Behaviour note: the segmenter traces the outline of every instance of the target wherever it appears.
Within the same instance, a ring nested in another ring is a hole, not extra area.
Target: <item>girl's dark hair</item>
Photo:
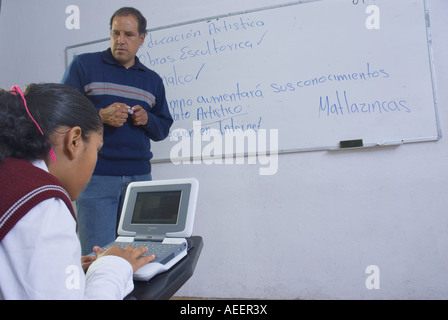
[[[140,11],[132,7],[124,7],[119,9],[113,14],[113,15],[110,20],[110,28],[112,28],[113,19],[117,16],[123,17],[124,16],[132,15],[137,19],[138,23],[138,31],[140,36],[143,34],[147,35],[147,31],[146,29],[147,25],[147,21],[145,17],[142,15]]]
[[[30,160],[44,159],[48,154],[51,148],[49,137],[61,126],[73,127],[78,125],[82,131],[82,137],[86,142],[91,132],[101,132],[103,127],[100,117],[93,104],[77,90],[62,84],[50,83],[30,84],[24,93],[28,109],[30,113],[39,125],[45,135],[42,135],[36,125],[28,115],[21,96],[17,93],[0,89],[0,163],[8,157]]]

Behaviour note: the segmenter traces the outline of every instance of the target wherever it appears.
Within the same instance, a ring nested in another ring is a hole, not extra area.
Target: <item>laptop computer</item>
[[[104,251],[115,244],[123,248],[130,245],[135,246],[147,246],[149,251],[145,254],[155,254],[155,259],[137,270],[134,274],[134,280],[146,281],[158,274],[168,270],[187,255],[188,245],[186,238],[192,236],[199,182],[193,178],[184,179],[159,180],[153,181],[133,182],[129,184],[126,192],[118,228],[118,236],[115,241],[103,247]]]

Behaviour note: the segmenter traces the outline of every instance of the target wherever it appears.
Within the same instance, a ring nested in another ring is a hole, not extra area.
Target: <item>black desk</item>
[[[203,241],[201,236],[193,236],[187,239],[190,247],[187,256],[180,261],[169,270],[163,273],[157,275],[148,281],[134,281],[134,290],[124,299],[129,300],[166,300],[171,298],[193,274],[203,246]]]

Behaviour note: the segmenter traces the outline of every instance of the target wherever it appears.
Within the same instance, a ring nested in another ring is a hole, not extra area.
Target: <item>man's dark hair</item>
[[[118,9],[113,15],[110,20],[110,29],[112,29],[112,27],[113,19],[117,16],[122,16],[120,17],[131,15],[135,16],[138,22],[138,31],[140,36],[143,34],[147,35],[147,29],[146,31],[147,26],[147,22],[145,18],[141,13],[140,11],[132,7],[125,7]]]

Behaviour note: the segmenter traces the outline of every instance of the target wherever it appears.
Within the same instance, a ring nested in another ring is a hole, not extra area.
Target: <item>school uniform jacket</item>
[[[105,256],[98,259],[91,265],[85,275],[81,265],[81,249],[76,230],[76,217],[69,197],[56,178],[49,173],[44,161],[37,161],[32,164],[28,161],[15,159],[6,159],[0,166],[0,182],[2,189],[0,196],[0,299],[122,299],[133,290],[132,267],[125,259],[114,256]]]

